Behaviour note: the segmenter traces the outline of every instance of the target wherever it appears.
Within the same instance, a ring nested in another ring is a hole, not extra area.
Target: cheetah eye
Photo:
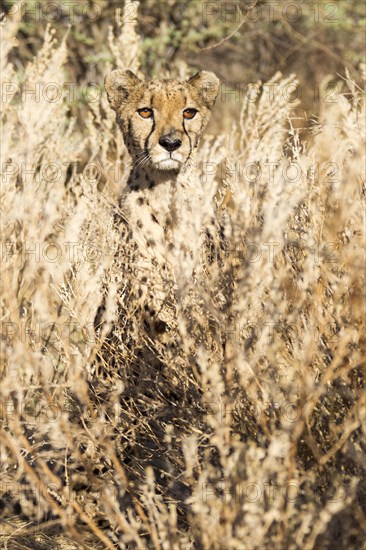
[[[140,108],[142,109],[138,109],[138,111],[137,111],[141,117],[147,119],[147,118],[151,118],[153,115],[153,110],[149,108]]]
[[[183,111],[183,117],[186,119],[193,119],[197,112],[198,112],[197,109],[192,108],[188,108]]]

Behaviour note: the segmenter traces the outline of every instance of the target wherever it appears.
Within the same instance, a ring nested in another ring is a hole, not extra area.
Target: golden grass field
[[[189,241],[191,260],[182,263],[179,253],[172,268],[177,288],[170,305],[176,319],[168,334],[173,347],[152,340],[135,318],[138,277],[128,273],[120,280],[127,250],[112,222],[127,163],[126,150],[104,93],[90,93],[81,132],[68,107],[64,68],[68,61],[68,38],[58,41],[49,25],[38,55],[22,69],[8,59],[20,21],[10,17],[2,29],[1,70],[2,86],[1,177],[1,321],[1,548],[16,550],[131,548],[224,550],[364,548],[366,518],[365,429],[365,94],[346,70],[335,98],[320,96],[317,117],[310,130],[299,135],[295,100],[296,75],[284,77],[276,71],[270,82],[249,86],[242,96],[228,133],[206,133],[201,142],[196,184],[203,198],[191,213],[196,234]],[[105,75],[114,67],[138,71],[141,42],[132,21],[108,35],[113,62],[105,63]],[[213,217],[223,226],[225,249],[217,256],[205,250],[205,230]],[[220,94],[212,116],[214,125],[224,109]],[[101,327],[95,328],[95,319],[102,303],[106,304]],[[137,352],[148,348],[154,360],[147,361]],[[171,70],[184,76],[190,70],[182,65]],[[177,245],[185,248],[183,205],[182,234]]]

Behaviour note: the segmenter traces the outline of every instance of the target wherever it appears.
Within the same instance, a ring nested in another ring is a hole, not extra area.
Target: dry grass
[[[335,104],[324,103],[312,135],[302,144],[291,124],[292,106],[281,90],[295,79],[274,75],[276,93],[272,99],[269,86],[253,88],[244,99],[241,114],[227,140],[223,136],[207,137],[202,142],[189,228],[196,236],[189,241],[191,255],[187,256],[184,209],[182,204],[182,233],[174,236],[181,249],[171,270],[176,284],[171,306],[175,318],[168,330],[169,345],[152,340],[136,314],[138,279],[123,271],[126,249],[114,227],[115,198],[124,173],[116,175],[116,161],[126,161],[126,152],[104,94],[91,105],[84,136],[69,116],[67,100],[54,101],[28,94],[24,101],[14,87],[14,99],[2,96],[2,176],[1,199],[2,260],[2,444],[1,448],[2,546],[9,549],[87,548],[226,549],[361,548],[365,537],[365,421],[364,198],[365,102],[362,92],[347,80]],[[6,60],[18,23],[9,21],[4,25],[1,67],[3,81],[42,89],[49,83],[63,85],[68,43],[56,44],[49,29],[38,55],[21,76]],[[110,34],[111,50],[119,67],[138,71],[138,42],[133,25],[127,24],[117,38]],[[222,225],[225,247],[207,250],[204,236],[213,216]],[[101,328],[95,329],[95,319],[102,302],[105,306]],[[150,348],[150,362],[139,352]]]

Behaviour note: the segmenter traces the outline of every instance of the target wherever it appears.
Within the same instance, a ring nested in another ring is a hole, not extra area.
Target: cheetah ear
[[[200,99],[211,109],[213,106],[217,97],[219,90],[220,82],[217,76],[213,72],[205,71],[201,71],[190,77],[188,82],[195,91],[198,92]]]
[[[106,76],[104,83],[108,99],[113,110],[117,110],[120,106],[129,96],[133,89],[140,87],[143,82],[130,70],[123,71],[121,70],[114,70]]]

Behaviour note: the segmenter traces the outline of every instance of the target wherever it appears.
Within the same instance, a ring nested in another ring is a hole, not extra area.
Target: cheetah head
[[[159,80],[143,81],[130,71],[113,70],[105,79],[105,87],[110,105],[115,112],[117,121],[122,131],[125,143],[135,165],[158,171],[180,171],[190,158],[208,121],[219,90],[219,81],[214,73],[206,71],[199,72],[186,81],[172,80]]]

